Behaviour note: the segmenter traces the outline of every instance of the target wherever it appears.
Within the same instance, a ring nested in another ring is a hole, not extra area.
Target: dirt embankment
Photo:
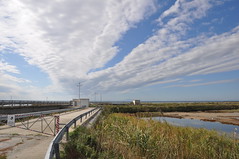
[[[168,117],[180,118],[191,119],[196,119],[205,121],[218,122],[225,124],[238,125],[239,127],[239,113],[238,111],[234,112],[228,112],[218,111],[215,111],[211,112],[173,112],[163,113],[163,116]]]

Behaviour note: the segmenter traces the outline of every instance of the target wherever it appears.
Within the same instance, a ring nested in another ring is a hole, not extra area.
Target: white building
[[[133,104],[136,105],[140,105],[140,100],[133,100]]]
[[[84,106],[89,107],[89,99],[83,98],[85,99],[74,99],[72,100],[73,104],[72,102],[73,106],[75,106],[83,107]]]

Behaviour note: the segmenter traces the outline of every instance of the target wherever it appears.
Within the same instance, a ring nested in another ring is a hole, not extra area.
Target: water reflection
[[[236,130],[238,131],[239,130],[239,126],[226,124],[222,124],[218,122],[212,122],[204,121],[193,119],[182,119],[166,117],[152,117],[151,119],[163,122],[167,121],[166,122],[168,123],[177,126],[190,127],[201,128],[205,128],[211,130],[215,130],[221,132],[230,133],[230,134]],[[148,117],[147,119],[149,119]]]

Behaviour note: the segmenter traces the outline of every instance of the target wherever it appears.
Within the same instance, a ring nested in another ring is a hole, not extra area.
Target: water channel
[[[215,130],[221,133],[224,133],[231,134],[236,131],[238,134],[239,132],[239,126],[234,125],[224,124],[217,122],[213,122],[203,121],[195,119],[182,119],[167,117],[153,117],[150,119],[162,122],[166,122],[172,125],[177,126],[188,127],[203,128],[211,130]],[[144,119],[148,119],[150,118],[146,118]]]

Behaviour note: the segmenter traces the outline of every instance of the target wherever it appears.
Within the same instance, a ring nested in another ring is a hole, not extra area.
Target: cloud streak
[[[178,28],[178,24],[182,24],[188,28],[193,21],[206,15],[207,10],[213,5],[206,1],[194,1],[190,2],[182,1],[176,1],[175,5],[164,12],[160,18],[161,20],[172,14],[178,15],[168,20],[155,34],[145,42],[137,47],[116,66],[90,75],[92,79],[97,79],[97,81],[104,81],[94,85],[101,90],[106,90],[131,89],[140,87],[152,83],[179,78],[185,76],[205,74],[228,71],[237,70],[238,68],[239,49],[237,45],[239,37],[238,27],[227,33],[222,34],[209,37],[203,35],[189,39],[183,40],[185,32],[185,28]],[[181,10],[186,10],[186,12],[181,12]]]
[[[173,79],[185,76],[196,75],[208,74],[213,73],[237,70],[239,65],[238,62],[239,54],[238,56],[239,49],[237,45],[239,42],[239,33],[237,29],[234,31],[217,36],[215,36],[208,38],[203,37],[202,39],[191,39],[182,43],[185,45],[191,45],[188,43],[192,41],[199,42],[204,41],[205,44],[197,46],[188,50],[187,52],[180,53],[174,57],[168,58],[161,62],[160,62],[163,58],[154,54],[147,54],[147,59],[151,58],[152,61],[148,60],[144,62],[136,61],[123,61],[116,66],[107,70],[92,74],[92,79],[97,78],[93,75],[100,77],[106,77],[110,79],[105,79],[99,84],[97,84],[103,88],[112,89],[119,89],[136,88],[147,84],[166,80]],[[167,49],[170,51],[175,51],[177,47],[179,51],[182,45],[178,46],[176,45],[172,46],[172,49]],[[135,51],[135,56],[129,55],[133,59],[138,57],[140,52]],[[165,53],[159,50],[158,54]],[[149,44],[146,48],[150,48]],[[121,83],[117,83],[118,80]]]
[[[198,20],[206,16],[208,11],[213,7],[218,4],[217,1],[203,0],[194,0],[190,1],[182,0],[177,0],[174,5],[163,11],[156,20],[158,26],[153,35],[126,55],[123,60],[111,67],[103,69],[108,62],[119,53],[119,48],[114,44],[121,39],[127,31],[137,26],[138,23],[156,12],[158,4],[153,0],[131,0],[117,1],[113,0],[97,1],[94,0],[82,1],[77,0],[65,1],[58,0],[54,1],[43,0],[39,1],[31,0],[19,1],[10,0],[6,1],[0,1],[0,27],[2,31],[0,39],[0,51],[7,49],[19,54],[31,65],[35,65],[48,74],[53,84],[45,88],[48,92],[65,91],[71,93],[75,88],[75,84],[80,81],[85,81],[83,89],[86,94],[90,94],[94,91],[98,92],[119,91],[127,91],[144,86],[174,82],[185,76],[208,74],[227,71],[238,70],[239,66],[238,60],[239,58],[239,26],[228,32],[218,35],[207,35],[203,33],[192,37],[188,38],[188,32],[192,30],[192,25]],[[2,61],[0,64],[0,71],[1,75],[5,80],[1,82],[6,85],[7,78],[13,81],[31,82],[26,80],[18,78],[7,73],[21,74],[17,67]],[[98,69],[102,69],[101,71],[90,72],[90,70]],[[31,91],[38,90],[34,86]],[[5,88],[3,84],[1,88]]]
[[[0,62],[0,73],[9,72],[10,73],[19,74],[20,72],[19,71],[16,67],[16,66],[11,65],[6,62],[3,60],[1,61]]]
[[[214,81],[202,83],[187,84],[174,85],[168,86],[167,87],[167,88],[174,87],[191,87],[200,86],[213,85],[218,84],[229,83],[238,81],[238,79],[233,79],[231,80],[224,80]]]

